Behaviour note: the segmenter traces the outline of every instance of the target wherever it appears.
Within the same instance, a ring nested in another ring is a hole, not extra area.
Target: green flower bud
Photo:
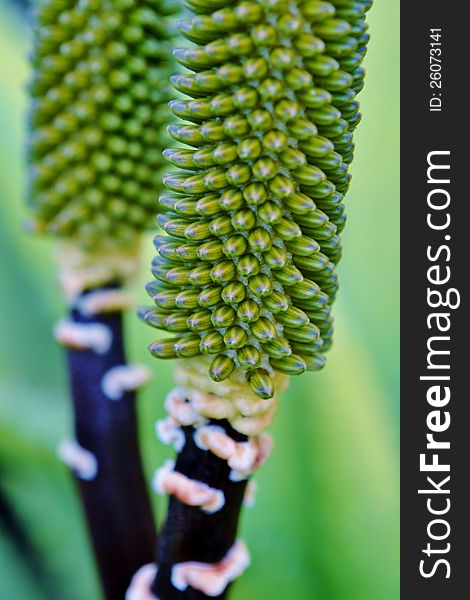
[[[213,113],[209,102],[197,100],[190,101],[172,100],[169,104],[170,110],[177,116],[183,119],[192,120],[199,120],[211,117]],[[175,58],[179,59],[178,55],[174,54]],[[189,56],[188,52],[185,56]]]
[[[237,152],[240,159],[245,160],[253,160],[259,157],[262,152],[262,148],[260,143],[257,138],[247,138],[239,143],[237,148]]]
[[[219,213],[221,208],[219,202],[219,197],[215,194],[210,194],[203,197],[196,201],[194,205],[194,209],[196,213],[202,216],[211,216],[215,215]]]
[[[312,165],[307,165],[296,170],[292,174],[296,181],[301,185],[311,186],[315,186],[326,178],[325,174],[321,170],[317,168]]]
[[[178,244],[174,251],[175,256],[181,260],[191,262],[195,261],[198,257],[197,251],[199,246],[192,244]]]
[[[209,375],[214,381],[219,382],[229,377],[235,368],[235,364],[232,359],[224,355],[218,355],[211,364],[209,368]]]
[[[237,186],[245,184],[251,179],[251,171],[248,165],[241,164],[237,164],[229,168],[226,172],[226,181],[232,185]]]
[[[257,252],[265,252],[269,250],[272,245],[272,241],[270,236],[268,232],[264,229],[260,228],[256,228],[249,233],[248,239],[248,243],[252,251]]]
[[[186,331],[187,329],[186,319],[186,315],[180,312],[172,313],[165,316],[162,320],[162,324],[163,328],[169,331]]]
[[[288,341],[285,337],[278,337],[266,343],[263,347],[264,351],[271,357],[276,358],[281,358],[289,356],[292,352]]]
[[[176,285],[185,285],[188,283],[190,274],[187,268],[181,267],[175,267],[166,271],[166,276],[165,278],[168,283]]]
[[[318,158],[326,155],[333,151],[334,147],[331,141],[321,136],[317,135],[304,142],[300,142],[299,147],[306,155],[314,158]]]
[[[264,254],[264,259],[266,263],[269,268],[274,269],[282,269],[287,264],[288,260],[286,253],[278,247],[274,246]]]
[[[247,340],[247,335],[244,329],[238,326],[233,326],[228,329],[224,335],[224,343],[228,349],[237,349],[242,347],[246,344]]]
[[[169,162],[175,166],[183,168],[191,168],[195,166],[195,163],[193,159],[194,152],[190,150],[176,149],[168,149],[163,150],[163,155]]]
[[[295,52],[291,49],[286,47],[279,47],[273,49],[270,54],[270,61],[274,68],[284,71],[289,69],[295,65],[296,61],[296,56]]]
[[[300,282],[289,288],[289,293],[292,297],[300,299],[310,299],[316,295],[320,290],[319,286],[313,282],[309,280],[305,279],[304,281]]]
[[[263,298],[262,301],[265,307],[270,311],[275,314],[286,311],[289,308],[290,304],[288,297],[284,294],[275,290],[271,295]]]
[[[237,156],[237,145],[228,143],[223,143],[225,144],[220,144],[212,151],[212,155],[215,163],[221,165],[228,164],[236,160]]]
[[[305,57],[311,57],[317,55],[324,50],[324,43],[321,38],[315,36],[308,33],[301,33],[294,38],[293,42],[296,50],[300,56]]]
[[[219,190],[225,188],[228,180],[230,182],[228,177],[228,173],[221,169],[213,169],[204,175],[204,183],[207,189],[212,190]]]
[[[199,336],[190,336],[182,338],[175,341],[174,345],[174,349],[178,357],[185,358],[196,356],[200,354],[199,346],[200,342]]]
[[[239,23],[248,23],[253,24],[258,22],[262,19],[264,12],[262,6],[258,2],[252,1],[248,1],[244,0],[235,7],[235,13],[238,17]]]
[[[292,89],[297,91],[309,89],[313,84],[313,78],[310,72],[304,69],[294,67],[286,72],[285,77],[286,82]]]
[[[287,128],[290,134],[295,137],[299,140],[310,140],[314,136],[318,135],[318,129],[314,123],[309,120],[302,118],[299,118],[292,120],[287,123]]]
[[[256,27],[252,30],[252,36],[254,41],[257,46],[266,47],[272,47],[276,45],[278,41],[278,35],[276,29],[271,25],[263,24]]]
[[[255,275],[259,272],[260,268],[260,264],[258,260],[255,256],[249,254],[244,256],[239,259],[236,266],[237,272],[240,276],[245,277]]]
[[[330,300],[327,294],[321,291],[312,297],[308,299],[297,299],[296,302],[298,306],[304,310],[312,310],[314,311],[322,308],[330,302]],[[320,322],[318,325],[321,326]]]
[[[232,216],[232,225],[235,231],[251,231],[256,224],[256,215],[252,210],[248,209],[240,210]]]
[[[285,241],[290,241],[294,239],[302,237],[302,231],[299,225],[295,222],[286,218],[282,218],[279,223],[276,223],[273,228],[279,238]]]
[[[198,303],[198,295],[197,291],[189,290],[185,290],[179,292],[175,297],[175,302],[176,306],[185,310],[189,310],[193,309],[198,308],[199,304]]]
[[[284,204],[290,211],[296,215],[302,215],[308,213],[316,208],[315,202],[305,194],[301,193],[298,193],[284,199]]]
[[[272,130],[265,134],[262,141],[264,148],[269,152],[273,153],[277,153],[281,152],[287,148],[288,142],[288,138],[282,131],[278,130]]]
[[[173,190],[177,192],[185,192],[183,185],[187,178],[187,175],[182,175],[177,172],[170,172],[164,176],[163,181],[164,185]]]
[[[244,203],[242,193],[238,190],[226,190],[219,198],[219,202],[220,206],[223,210],[228,211],[237,210],[243,207]]]
[[[280,121],[284,123],[288,123],[293,120],[301,114],[301,107],[299,103],[293,100],[287,99],[280,99],[274,106],[274,111],[275,115]]]
[[[263,101],[273,101],[281,97],[284,93],[284,88],[282,83],[278,79],[272,78],[268,78],[263,81],[259,87],[259,92],[262,97]]]
[[[230,217],[224,215],[216,218],[211,221],[208,227],[210,233],[214,236],[219,237],[231,234],[234,230]]]
[[[323,126],[336,125],[341,117],[341,112],[333,106],[329,105],[327,106],[322,106],[313,110],[307,110],[307,116],[318,126]]]
[[[255,369],[260,366],[261,362],[261,357],[260,352],[253,346],[247,345],[237,351],[237,358],[239,363],[241,367],[247,370]]]
[[[211,321],[214,327],[218,328],[222,328],[231,327],[235,323],[236,317],[236,313],[234,309],[230,307],[225,305],[218,308],[212,313],[211,317]]]
[[[165,309],[171,309],[176,308],[177,304],[176,303],[176,297],[173,290],[163,290],[159,291],[156,291],[154,295],[151,293],[153,301],[154,299],[155,304]],[[148,285],[147,287],[147,291],[150,291]]]
[[[231,49],[233,54],[238,56],[249,55],[253,49],[253,45],[252,41],[248,35],[242,33],[238,33],[233,35],[227,40],[228,44]]]
[[[316,27],[316,31],[318,36],[327,41],[332,40],[340,39],[346,36],[350,33],[352,29],[350,24],[347,21],[331,18],[319,23]]]
[[[273,124],[273,118],[270,112],[264,109],[259,109],[250,113],[247,117],[252,129],[256,131],[266,131],[272,128]]]
[[[173,189],[177,191],[181,191],[185,193],[191,194],[195,194],[202,193],[207,190],[211,189],[210,182],[206,178],[211,174],[209,173],[205,175],[198,175],[181,178],[180,181],[176,180],[176,185],[174,177],[171,181],[172,186],[168,182],[168,178],[165,178],[164,183]]]
[[[189,197],[185,197],[178,193],[171,191],[167,191],[160,195],[158,199],[158,208],[161,213],[171,212],[177,212],[179,216],[194,216],[194,211],[190,209],[194,206],[194,201]],[[182,211],[176,209],[177,204],[181,206]],[[163,219],[168,215],[162,214],[161,219]]]
[[[296,342],[307,343],[311,343],[316,341],[320,337],[320,332],[318,328],[313,323],[309,323],[299,328],[299,327],[290,328],[292,327],[284,327],[284,335],[290,340]]]
[[[307,365],[305,360],[301,357],[292,353],[291,355],[284,358],[276,359],[278,358],[270,358],[270,364],[272,368],[288,375],[298,375],[304,373],[307,369]]]
[[[167,313],[162,313],[157,310],[144,306],[138,308],[136,312],[138,317],[143,321],[154,327],[162,329],[164,327],[163,320]]]
[[[282,325],[286,327],[294,328],[301,327],[308,324],[310,317],[303,311],[293,306],[291,306],[285,311],[277,314],[277,321]]]
[[[254,393],[261,398],[267,399],[271,398],[274,394],[274,386],[272,381],[267,371],[263,369],[257,369],[248,372],[247,377],[250,386]]]
[[[170,217],[165,214],[159,214],[157,218],[160,225],[165,232],[169,235],[185,239],[185,229],[188,225],[187,221],[183,219],[179,219]]]
[[[225,346],[222,335],[216,331],[210,331],[201,339],[199,347],[202,354],[215,354],[223,350],[224,350]]]
[[[237,309],[237,313],[238,319],[242,322],[249,323],[255,321],[259,318],[260,312],[260,308],[258,304],[254,300],[248,299],[240,303]]]
[[[310,73],[318,78],[324,78],[330,75],[339,70],[340,66],[338,62],[333,58],[324,55],[320,55],[313,60],[308,61],[308,66]]]
[[[288,37],[292,37],[303,29],[305,23],[301,16],[293,13],[286,12],[286,13],[278,19],[277,24],[280,32]]]
[[[262,343],[264,343],[275,338],[277,336],[277,332],[275,326],[270,320],[265,317],[260,317],[257,321],[253,322],[250,326],[252,334]]]
[[[243,136],[247,134],[250,130],[248,122],[242,115],[235,115],[226,118],[223,125],[224,132],[231,138],[238,138]]]
[[[188,283],[196,287],[204,286],[212,282],[211,274],[211,270],[210,266],[202,265],[191,270],[188,275]]]
[[[244,300],[246,294],[245,287],[242,283],[238,282],[232,282],[225,286],[222,291],[221,296],[223,301],[227,304],[237,304]]]
[[[200,128],[201,133],[205,142],[218,142],[222,141],[226,139],[226,135],[221,124],[217,121],[208,121],[201,125]]]
[[[292,286],[298,284],[303,281],[303,276],[301,272],[293,264],[289,264],[278,270],[273,271],[274,278],[284,286]]]
[[[328,217],[325,213],[318,209],[310,212],[296,217],[296,221],[299,225],[311,228],[315,228],[323,226],[328,222]]]
[[[198,127],[187,125],[171,124],[168,128],[168,132],[174,140],[182,143],[186,143],[191,145],[199,143],[202,143],[204,139]]]
[[[337,229],[333,222],[327,221],[320,226],[304,227],[304,231],[308,232],[321,242],[328,240],[334,236],[337,230]]]
[[[273,178],[277,172],[277,168],[276,164],[274,160],[268,157],[269,158],[262,158],[256,161],[252,168],[253,174],[254,177],[261,181],[266,181]]]
[[[234,99],[235,105],[239,110],[244,110],[256,107],[258,103],[259,99],[258,94],[254,88],[247,86],[236,89],[234,95]]]
[[[201,259],[201,260],[213,262],[221,259],[224,254],[223,250],[224,246],[219,241],[213,240],[200,245],[197,249],[196,252],[197,257]]]
[[[266,201],[258,210],[258,215],[262,221],[266,224],[274,225],[280,223],[282,219],[282,210],[278,205],[270,201]]]
[[[317,341],[310,344],[305,344],[291,342],[291,346],[292,350],[295,354],[298,354],[303,357],[314,357],[319,352],[322,347],[323,343],[321,337]]]
[[[263,184],[256,182],[246,186],[243,192],[243,199],[251,206],[256,206],[261,204],[266,201],[267,195],[266,190]]]
[[[319,252],[314,254],[305,256],[306,255],[294,255],[293,260],[294,264],[300,268],[307,271],[318,271],[326,268],[329,262],[328,257],[323,254]]]
[[[149,345],[149,350],[154,357],[167,359],[170,358],[176,358],[177,354],[175,348],[174,349],[175,340],[174,338],[170,338],[172,339],[161,340],[154,342]]]
[[[202,290],[197,297],[197,301],[199,305],[204,308],[209,307],[215,306],[220,302],[221,294],[221,288],[218,286],[211,286],[213,287],[208,287]]]
[[[262,297],[271,294],[272,290],[273,290],[272,283],[269,277],[263,273],[251,277],[248,281],[248,287],[251,293],[258,297]]]
[[[235,258],[242,255],[246,252],[248,246],[246,240],[243,236],[239,235],[229,238],[224,244],[222,249],[224,253],[227,258]]]
[[[226,283],[232,280],[236,277],[237,269],[232,261],[222,261],[212,268],[210,275],[211,278],[214,283]]]
[[[215,164],[213,153],[210,148],[202,148],[192,154],[192,164],[196,168],[206,168],[214,166]],[[189,165],[185,168],[191,168],[191,165]]]
[[[196,331],[197,332],[201,331],[205,331],[211,328],[211,315],[210,311],[201,310],[190,315],[186,320],[187,327],[192,331]]]

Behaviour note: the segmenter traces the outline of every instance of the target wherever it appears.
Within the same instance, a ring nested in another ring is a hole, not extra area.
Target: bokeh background
[[[347,199],[349,220],[344,236],[345,253],[340,267],[341,289],[336,307],[336,340],[324,372],[295,378],[281,400],[279,413],[272,429],[277,447],[266,465],[256,476],[259,487],[255,508],[245,511],[241,530],[251,549],[253,565],[234,588],[233,600],[398,600],[398,501],[399,187],[399,2],[377,0],[369,18],[372,38],[366,64],[368,76],[361,98],[364,118],[356,133],[357,152],[353,168],[353,184]],[[53,324],[65,311],[56,283],[50,242],[28,236],[21,227],[26,216],[24,163],[27,60],[30,40],[26,14],[11,0],[0,0],[0,492],[0,598],[20,600],[101,600],[81,511],[68,472],[55,456],[58,442],[70,432],[70,417],[62,354],[50,335]],[[145,349],[153,333],[130,314],[127,321],[130,358],[151,365],[156,375],[139,400],[143,452],[148,476],[172,453],[154,438],[154,421],[163,414],[162,399],[172,387],[170,365],[152,360]],[[142,287],[153,251],[150,237],[146,239],[142,273],[135,287],[140,302],[146,301]],[[166,501],[155,499],[155,506],[162,515]]]

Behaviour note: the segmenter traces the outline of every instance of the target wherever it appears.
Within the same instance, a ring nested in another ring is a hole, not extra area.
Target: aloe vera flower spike
[[[176,168],[163,178],[167,189],[160,197],[159,223],[165,234],[154,238],[157,255],[152,263],[153,280],[146,286],[154,306],[141,308],[140,317],[151,326],[172,334],[151,344],[150,353],[162,359],[178,359],[175,369],[176,389],[166,398],[167,418],[156,425],[161,441],[172,444],[177,452],[177,461],[167,463],[154,474],[155,491],[170,494],[168,518],[160,536],[156,564],[136,574],[131,590],[150,588],[158,600],[225,598],[232,582],[250,563],[246,547],[236,537],[238,515],[253,472],[266,460],[272,443],[265,431],[275,415],[277,395],[287,385],[288,377],[323,368],[333,332],[332,306],[338,289],[336,268],[342,252],[340,234],[346,222],[344,200],[350,181],[349,167],[354,155],[353,132],[361,119],[357,98],[364,81],[363,61],[369,36],[365,16],[371,0],[238,0],[185,0],[194,16],[179,23],[179,30],[191,43],[173,53],[186,72],[171,77],[175,89],[185,95],[169,104],[172,112],[181,119],[168,128],[176,144],[163,152],[166,159]]]
[[[155,530],[139,452],[135,407],[136,389],[148,379],[148,371],[140,366],[127,364],[123,345],[123,313],[133,302],[125,288],[138,269],[139,235],[151,222],[154,211],[154,195],[160,184],[166,113],[171,56],[167,16],[173,11],[171,2],[122,0],[37,0],[34,11],[29,147],[31,226],[35,232],[56,237],[60,281],[69,306],[69,316],[54,329],[58,341],[66,347],[74,417],[75,439],[61,443],[60,454],[76,475],[106,598],[122,600],[134,572],[153,557]]]

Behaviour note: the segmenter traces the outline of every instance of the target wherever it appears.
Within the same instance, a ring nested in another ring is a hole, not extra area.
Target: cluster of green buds
[[[172,113],[188,122],[172,124],[168,130],[175,141],[185,145],[165,150],[164,157],[179,169],[164,176],[168,190],[161,195],[159,222],[166,234],[155,237],[157,253],[151,268],[155,279],[146,287],[156,306],[141,310],[141,317],[152,326],[177,334],[151,344],[150,351],[159,358],[179,358],[212,355],[208,374],[216,382],[226,379],[236,369],[242,369],[253,392],[262,399],[274,396],[273,373],[277,371],[290,375],[321,368],[332,337],[331,307],[338,287],[335,268],[341,255],[340,233],[345,223],[343,198],[351,180],[348,168],[354,149],[352,134],[360,119],[356,95],[363,87],[364,71],[361,66],[369,37],[364,17],[372,0],[185,0],[196,16],[179,24],[181,33],[195,44],[175,51],[176,60],[190,71],[172,78],[174,87],[189,97],[170,102]]]
[[[161,125],[167,123],[168,81],[172,68],[168,21],[164,17],[172,12],[171,0],[79,0],[37,0],[34,17],[33,78],[30,88],[33,101],[30,118],[32,132],[29,145],[31,168],[31,201],[35,214],[34,230],[76,239],[80,246],[93,248],[111,237],[116,244],[127,244],[137,231],[148,228],[155,211],[155,191],[161,188],[162,148],[165,143]]]

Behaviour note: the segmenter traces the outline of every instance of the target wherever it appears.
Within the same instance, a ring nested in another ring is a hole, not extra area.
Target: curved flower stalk
[[[139,234],[148,225],[154,212],[154,193],[161,180],[163,130],[168,91],[170,45],[166,17],[172,7],[163,1],[105,0],[38,0],[34,16],[33,77],[31,85],[32,102],[30,120],[31,204],[35,214],[33,228],[36,232],[54,235],[60,240],[57,249],[61,283],[70,307],[69,316],[55,327],[56,338],[66,347],[74,409],[76,440],[62,443],[59,454],[72,468],[77,478],[107,599],[122,599],[134,571],[151,559],[155,542],[154,524],[139,453],[135,408],[135,389],[149,378],[144,368],[127,364],[123,347],[122,312],[133,303],[124,287],[138,270]]]
[[[164,150],[165,158],[178,168],[163,179],[168,190],[161,195],[159,222],[166,234],[154,238],[158,254],[151,266],[155,279],[146,287],[156,306],[142,309],[140,315],[148,324],[174,334],[151,344],[150,351],[159,358],[180,358],[176,371],[177,388],[165,402],[170,416],[156,428],[161,440],[173,443],[178,453],[176,464],[166,464],[155,476],[155,490],[171,494],[168,519],[160,539],[156,567],[137,574],[131,591],[152,584],[153,595],[161,600],[188,598],[225,597],[231,581],[249,563],[246,551],[235,538],[238,516],[247,480],[268,455],[270,444],[264,430],[270,425],[276,409],[276,394],[286,386],[288,377],[323,367],[332,336],[331,308],[338,288],[336,269],[342,250],[339,235],[345,223],[343,198],[350,184],[349,166],[354,152],[352,133],[360,120],[356,95],[363,87],[364,71],[361,65],[369,38],[365,18],[371,0],[186,0],[195,16],[179,24],[181,31],[193,44],[173,53],[187,71],[171,78],[176,89],[188,97],[170,102],[171,111],[182,120],[169,127],[172,138],[183,145]]]

